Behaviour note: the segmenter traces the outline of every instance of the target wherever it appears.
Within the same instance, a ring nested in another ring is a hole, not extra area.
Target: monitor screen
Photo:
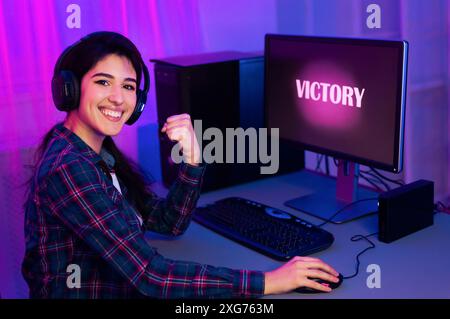
[[[280,137],[303,145],[305,149],[333,156],[393,172],[399,172],[402,166],[405,94],[406,83],[407,41],[391,41],[276,35],[266,35],[265,52],[265,103],[266,121],[268,128],[279,128]]]

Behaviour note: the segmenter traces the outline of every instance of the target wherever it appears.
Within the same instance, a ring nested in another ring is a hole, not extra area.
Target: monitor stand
[[[378,202],[377,200],[379,193],[358,186],[359,168],[358,164],[351,162],[339,160],[337,177],[336,182],[336,186],[326,192],[317,192],[287,201],[285,205],[313,216],[326,221],[333,217],[330,223],[339,224],[343,223],[376,213],[378,210]],[[361,199],[361,201],[350,206],[349,204]],[[335,215],[339,210],[343,211]],[[347,206],[349,208],[342,209]]]

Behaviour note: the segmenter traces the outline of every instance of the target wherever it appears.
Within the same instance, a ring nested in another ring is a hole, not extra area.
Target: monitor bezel
[[[264,62],[264,120],[265,126],[270,130],[268,119],[268,79],[270,75],[268,56],[270,43],[270,39],[278,39],[290,41],[297,41],[339,44],[391,47],[399,49],[398,77],[397,81],[401,84],[401,89],[397,91],[396,102],[396,117],[395,121],[396,125],[393,157],[391,163],[387,164],[385,163],[322,147],[305,143],[292,139],[286,139],[300,146],[306,150],[353,162],[375,168],[395,173],[400,173],[403,168],[404,138],[405,120],[405,113],[407,82],[408,42],[403,40],[382,40],[374,39],[323,37],[292,35],[272,34],[266,34],[265,39]]]

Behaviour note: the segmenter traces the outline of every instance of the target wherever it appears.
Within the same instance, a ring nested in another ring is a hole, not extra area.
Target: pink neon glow
[[[15,115],[16,111],[12,106],[14,104],[13,79],[12,74],[13,74],[11,61],[9,53],[8,34],[6,28],[7,22],[2,6],[0,6],[0,52],[1,58],[0,69],[4,83],[4,91],[0,93],[0,97],[2,100],[1,104],[2,104],[1,108],[2,112],[11,111],[13,116]],[[8,117],[3,115],[0,119],[0,142],[3,144],[14,144],[13,146],[17,147],[16,140],[17,142],[17,129],[13,126],[13,132],[9,131],[9,126],[7,121]],[[15,126],[15,122],[11,124]]]
[[[350,128],[356,125],[360,118],[361,110],[354,106],[345,106],[338,104],[333,104],[328,98],[327,102],[303,99],[298,99],[297,104],[301,111],[303,116],[313,125],[319,127],[326,127],[332,129],[337,129]],[[348,72],[342,68],[332,63],[325,61],[321,61],[314,64],[309,65],[303,69],[298,71],[296,75],[297,79],[321,82],[333,84],[337,84],[340,86],[358,86],[356,82]]]
[[[121,4],[121,15],[123,26],[123,34],[126,36],[128,36],[129,32],[128,24],[127,11],[126,1],[125,0],[121,0],[120,6]]]
[[[161,35],[161,23],[159,20],[158,10],[157,3],[154,1],[150,1],[148,4],[149,12],[150,16],[149,19],[149,23],[151,27],[151,31],[153,38],[151,45],[155,47],[154,48],[153,52],[158,56],[159,55],[163,55],[165,52]]]
[[[197,1],[193,2],[192,2],[190,6],[188,6],[188,15],[184,15],[184,19],[185,21],[189,21],[189,16],[193,17],[192,18],[192,25],[191,23],[193,37],[195,40],[195,51],[200,50],[204,47],[203,39],[203,35],[200,24],[201,18],[199,12],[199,5]]]

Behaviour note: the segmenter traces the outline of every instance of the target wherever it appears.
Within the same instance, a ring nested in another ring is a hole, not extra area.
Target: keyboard
[[[250,200],[238,197],[229,197],[205,206],[196,208],[193,215],[193,220],[217,233],[274,259],[286,261],[295,256],[306,256],[328,248],[334,242],[334,235],[302,219],[281,210]]]

